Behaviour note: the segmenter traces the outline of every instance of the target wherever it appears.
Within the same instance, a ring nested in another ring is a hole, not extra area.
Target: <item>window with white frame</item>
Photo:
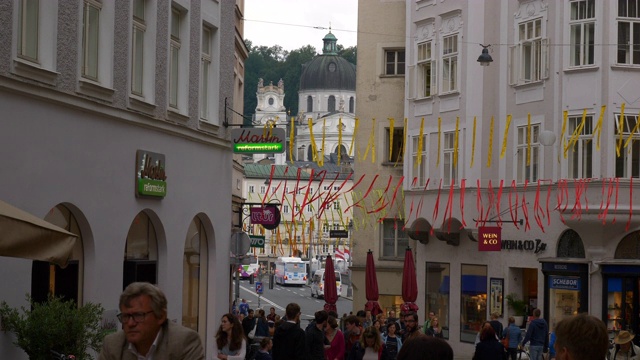
[[[437,90],[436,62],[432,55],[432,51],[433,41],[427,41],[417,44],[417,50],[418,82],[419,86],[418,93],[418,97],[421,98],[429,97],[436,94]]]
[[[289,206],[287,205],[283,205],[283,213],[288,214],[289,212]]]
[[[618,30],[617,63],[621,64],[640,65],[640,5],[637,0],[618,0],[618,13],[617,22]]]
[[[307,206],[307,212],[312,212],[312,206],[313,205],[309,204]]]
[[[328,234],[330,229],[330,226],[328,222],[324,222],[322,225],[322,229],[323,233]]]
[[[39,0],[21,0],[19,4],[18,27],[18,57],[31,61],[38,62],[39,58],[39,54],[38,50],[39,44],[39,13],[40,7]]]
[[[175,8],[171,8],[170,33],[170,46],[169,69],[169,106],[176,109],[179,107],[179,93],[180,85],[179,87],[180,77],[180,50],[182,45],[181,32],[181,27],[182,15],[179,9]]]
[[[99,34],[101,3],[94,0],[84,0],[83,17],[82,50],[82,76],[92,80],[98,81],[98,70]]]
[[[405,49],[388,49],[384,51],[385,61],[385,68],[384,75],[405,75]]]
[[[578,179],[591,178],[593,174],[593,117],[590,115],[585,117],[584,122],[582,116],[573,116],[568,118],[568,129],[565,141],[566,146],[572,145],[567,150],[568,178]],[[576,132],[575,142],[572,144],[570,142]]]
[[[384,219],[382,225],[382,257],[387,258],[391,258],[404,259],[405,251],[409,243],[407,235],[404,229],[403,230],[404,224],[400,219]]]
[[[538,138],[540,128],[540,124],[532,124],[529,131],[529,126],[519,126],[517,129],[517,149],[516,156],[517,160],[516,177],[517,183],[534,182],[539,179],[539,173],[540,153],[541,145]],[[529,150],[529,136],[530,138],[530,153]]]
[[[134,0],[133,5],[133,19],[132,42],[132,48],[131,81],[131,93],[140,96],[144,96],[144,74],[145,45],[145,38],[147,26],[146,21],[146,15],[145,0]]]
[[[301,208],[302,207],[298,204],[296,204],[295,207],[295,213],[299,213]]]
[[[594,64],[594,53],[595,21],[595,0],[572,0],[570,3],[571,12],[570,25],[570,66],[576,67]]]
[[[458,61],[458,34],[454,34],[443,37],[442,54],[442,92],[444,93],[458,91],[458,79],[457,75]]]
[[[205,120],[209,119],[209,95],[210,77],[212,73],[212,29],[206,26],[202,26],[202,33],[201,56],[201,81],[200,104],[200,118]]]
[[[248,187],[248,191],[249,193],[253,193],[255,192],[255,188],[254,185],[249,185]]]
[[[427,135],[423,135],[423,139],[422,144],[419,143],[420,137],[419,135],[411,137],[412,150],[411,163],[407,165],[411,168],[410,185],[413,188],[420,188],[424,187],[426,183],[427,173],[427,155],[426,151],[427,147]],[[420,157],[420,164],[417,164],[418,157]],[[419,155],[420,144],[422,150]]]
[[[622,124],[622,129],[620,127],[620,114],[615,114],[615,135],[613,143],[613,147],[620,146],[620,156],[616,155],[615,162],[615,176],[622,178],[640,178],[640,133],[636,127],[638,120],[638,115],[625,115]],[[631,140],[625,148],[624,145],[631,136]],[[622,131],[622,143],[620,143],[620,132]]]
[[[443,182],[445,185],[456,184],[458,177],[458,168],[457,161],[454,159],[456,152],[455,132],[445,132],[443,135]]]
[[[334,200],[333,205],[334,210],[340,210],[341,206],[340,208],[340,203],[339,201],[335,201]]]
[[[511,47],[509,54],[510,59],[509,63],[511,68],[510,75],[510,85],[520,85],[539,81],[548,78],[548,39],[543,38],[542,17],[518,24],[517,44]]]
[[[260,194],[265,194],[266,190],[266,187],[264,186],[260,186]]]

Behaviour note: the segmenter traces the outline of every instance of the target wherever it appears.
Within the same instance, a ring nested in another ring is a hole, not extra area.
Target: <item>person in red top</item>
[[[340,329],[336,318],[332,316],[329,316],[328,321],[328,325],[325,332],[327,340],[329,341],[330,345],[329,347],[325,347],[325,358],[328,360],[344,360],[345,348],[344,336]]]

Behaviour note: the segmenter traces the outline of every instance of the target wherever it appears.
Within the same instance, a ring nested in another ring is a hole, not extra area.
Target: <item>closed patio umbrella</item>
[[[416,272],[412,252],[410,247],[407,247],[405,255],[402,282],[402,297],[404,302],[401,307],[401,311],[405,313],[411,311],[415,312],[419,309],[415,303],[418,291],[417,286]]]
[[[76,235],[0,200],[0,256],[16,257],[51,262],[64,267],[69,259],[77,237]]]
[[[367,302],[365,305],[365,310],[370,310],[374,316],[382,312],[382,310],[378,302],[379,296],[379,292],[377,278],[373,256],[373,253],[370,249],[367,254],[366,264],[365,271],[365,290]]]
[[[330,254],[326,259],[325,271],[324,282],[324,296],[325,302],[324,309],[327,311],[337,311],[336,304],[338,297],[337,290],[337,286],[335,273],[333,261]]]

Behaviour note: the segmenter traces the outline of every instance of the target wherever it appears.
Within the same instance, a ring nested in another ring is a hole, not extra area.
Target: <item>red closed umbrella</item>
[[[402,287],[402,297],[404,301],[401,307],[401,311],[406,313],[411,311],[415,312],[419,309],[415,302],[418,294],[416,272],[412,252],[410,247],[406,248],[403,272]]]
[[[337,291],[337,286],[335,273],[333,261],[330,255],[326,259],[325,273],[324,280],[324,296],[325,302],[324,309],[327,311],[337,311],[336,304],[338,298]]]
[[[367,254],[365,273],[365,287],[367,303],[365,305],[365,310],[370,310],[374,316],[383,312],[378,302],[379,296],[379,292],[377,278],[373,256],[373,254],[370,249]]]

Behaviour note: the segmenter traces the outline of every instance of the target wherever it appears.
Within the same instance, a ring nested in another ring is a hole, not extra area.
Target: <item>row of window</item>
[[[296,192],[297,195],[306,194],[306,188],[299,188]],[[255,185],[248,185],[248,193],[255,193]],[[265,194],[268,186],[260,186],[260,194]],[[328,191],[332,189],[331,185],[324,185],[323,188],[324,191]],[[336,185],[333,186],[333,191],[339,191],[341,186]],[[288,194],[290,193],[290,188],[285,186],[284,192]],[[309,191],[310,194],[314,194],[314,188],[310,186]],[[275,194],[278,188],[272,186],[272,193]]]
[[[327,102],[327,112],[337,112],[336,105],[336,97],[333,95],[329,95]],[[306,112],[309,113],[313,112],[313,98],[310,94],[306,99]],[[355,100],[353,96],[349,98],[348,111],[350,113],[355,113]],[[344,109],[337,109],[340,111],[344,111]],[[342,104],[342,99],[341,102]]]
[[[80,74],[83,80],[108,89],[112,88],[115,3],[111,1],[97,0],[83,0],[81,30]],[[156,31],[159,27],[156,16],[157,10],[156,2],[152,0],[132,0],[131,5],[131,14],[129,90],[131,97],[154,106],[155,102],[156,48]],[[57,12],[53,1],[35,0],[18,0],[17,27],[17,57],[36,66],[54,71],[55,39],[51,38],[51,33],[55,34]],[[169,17],[168,91],[168,99],[169,109],[186,116],[187,112],[189,78],[189,18],[186,9],[174,3]],[[204,120],[212,120],[213,113],[210,108],[214,87],[213,54],[215,31],[212,26],[203,23],[201,29],[200,117]]]
[[[566,152],[566,177],[574,179],[592,178],[594,174],[594,163],[595,131],[594,115],[574,116],[568,117],[565,138],[561,140],[561,158],[565,159]],[[616,156],[615,163],[615,176],[620,178],[640,177],[640,135],[638,119],[638,115],[625,115],[621,123],[620,116],[616,114],[615,128],[613,146],[620,147],[620,156]],[[534,182],[541,178],[541,169],[542,145],[539,140],[541,124],[532,124],[529,132],[528,126],[517,126],[516,131],[516,161],[515,176],[517,183]],[[454,132],[444,132],[441,153],[441,160],[440,171],[444,184],[459,183],[459,168],[462,162],[457,162],[453,159],[460,150],[456,145]],[[419,188],[425,186],[427,177],[427,136],[425,133],[421,142],[418,136],[411,136],[411,161],[408,165],[416,180],[410,187]],[[626,147],[620,143],[620,138],[630,142]],[[418,165],[418,157],[419,153],[422,159]]]
[[[443,95],[459,91],[458,44],[460,34],[456,33],[441,37],[439,57],[436,53],[436,44],[434,39],[418,42],[416,46],[416,74],[410,74],[412,79],[416,76],[417,84],[411,90],[411,98],[425,98],[439,94]],[[540,81],[549,77],[549,44],[542,17],[518,23],[515,44],[509,47],[509,85],[520,85]],[[571,0],[570,5],[570,14],[569,27],[570,31],[569,58],[569,68],[575,68],[595,65],[596,12],[594,0]],[[640,65],[640,6],[636,0],[618,0],[617,27],[617,42],[616,63],[620,65]],[[404,51],[400,50],[385,50],[386,75],[404,74],[404,69],[400,70],[398,66],[404,66]]]

